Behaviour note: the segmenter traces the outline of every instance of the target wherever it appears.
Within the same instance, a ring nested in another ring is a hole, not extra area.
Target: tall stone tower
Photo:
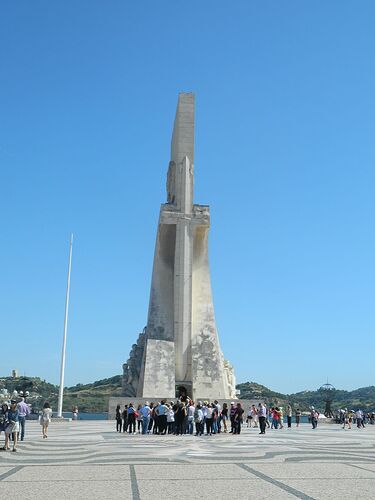
[[[233,369],[224,359],[219,343],[215,320],[211,289],[208,253],[208,235],[210,224],[209,206],[193,204],[194,182],[194,127],[195,99],[193,93],[181,93],[179,96],[172,137],[171,154],[167,179],[167,203],[161,205],[157,235],[147,325],[132,348],[128,362],[123,365],[124,372],[123,381],[124,395],[148,398],[174,398],[179,395],[186,394],[194,399],[226,399],[235,397],[235,383]]]

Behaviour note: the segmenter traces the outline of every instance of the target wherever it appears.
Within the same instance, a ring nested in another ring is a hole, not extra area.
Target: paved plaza
[[[202,499],[206,498],[255,499],[269,498],[284,499],[291,498],[312,499],[369,499],[375,497],[375,425],[363,429],[342,430],[340,426],[326,424],[313,431],[307,423],[298,428],[270,431],[264,436],[260,436],[257,429],[244,428],[241,435],[222,434],[218,436],[148,436],[119,434],[114,431],[115,422],[101,421],[53,422],[50,426],[48,439],[43,440],[39,423],[30,421],[27,425],[26,441],[19,444],[18,453],[1,451],[0,456],[0,495],[28,499],[117,499],[121,498],[134,500],[176,498]]]

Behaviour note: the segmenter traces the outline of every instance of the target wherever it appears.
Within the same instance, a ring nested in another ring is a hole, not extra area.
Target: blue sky
[[[152,264],[159,208],[164,198],[172,126],[179,91],[196,92],[196,202],[211,206],[210,260],[217,324],[224,355],[234,364],[238,382],[253,380],[284,392],[315,389],[328,379],[340,389],[374,384],[375,210],[375,93],[375,5],[373,1],[223,1],[98,1],[3,1],[0,10],[0,98],[1,242],[0,331],[3,342],[0,375],[10,374],[11,368],[58,383],[59,376],[69,238],[71,230],[75,234],[66,374],[66,385],[92,381],[119,373],[133,343],[146,323]]]

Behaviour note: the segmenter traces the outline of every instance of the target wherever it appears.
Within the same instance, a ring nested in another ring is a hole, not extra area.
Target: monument
[[[171,153],[167,177],[167,202],[161,205],[156,242],[147,325],[132,348],[128,361],[123,366],[123,396],[153,399],[164,398],[173,399],[177,396],[188,396],[194,399],[232,399],[236,397],[233,367],[224,359],[220,346],[216,327],[212,297],[208,253],[208,236],[210,225],[209,206],[194,204],[194,143],[195,99],[193,93],[181,93],[179,97],[172,136]]]

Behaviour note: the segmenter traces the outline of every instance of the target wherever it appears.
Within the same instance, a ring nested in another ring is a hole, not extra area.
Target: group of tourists
[[[25,434],[25,425],[26,419],[30,413],[30,409],[23,396],[17,401],[16,399],[12,399],[9,404],[5,402],[1,404],[0,413],[0,436],[2,432],[4,432],[5,438],[4,446],[0,448],[3,451],[7,451],[11,449],[11,442],[12,444],[12,452],[17,452],[17,444],[19,440],[24,442]],[[39,422],[42,428],[42,432],[43,438],[47,438],[48,427],[51,419],[52,413],[49,403],[45,403],[43,408],[39,416]]]
[[[179,435],[187,434],[199,436],[226,433],[240,435],[244,417],[244,410],[240,402],[223,403],[222,407],[216,399],[213,403],[199,401],[196,403],[188,398],[184,401],[178,400],[174,402],[161,401],[155,404],[147,402],[136,407],[133,403],[123,406],[117,405],[116,412],[116,431],[120,432],[164,435],[168,434]],[[265,434],[266,428],[282,428],[282,411],[277,407],[269,410],[264,402],[250,407],[247,417],[248,426],[259,427],[260,434]],[[287,410],[288,426],[291,426],[291,410]]]
[[[356,410],[349,410],[346,408],[344,409],[340,409],[338,416],[335,420],[339,423],[343,425],[343,429],[347,428],[350,429],[352,428],[352,424],[356,425],[358,429],[364,428],[367,423],[374,425],[375,421],[375,412],[367,413],[364,412],[360,409]]]

